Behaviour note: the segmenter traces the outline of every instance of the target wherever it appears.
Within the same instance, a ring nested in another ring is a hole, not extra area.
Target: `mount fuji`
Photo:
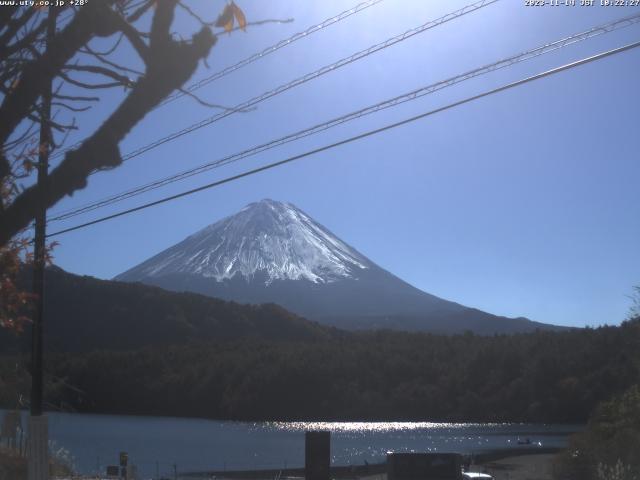
[[[530,321],[524,318],[509,318],[497,316],[433,296],[410,285],[374,263],[292,204],[263,199],[247,206],[239,212],[207,227],[116,277],[117,281],[145,283],[176,291],[189,291],[244,303],[275,303],[312,320],[346,329],[389,329],[443,333],[457,333],[467,331],[484,334],[525,332],[537,329],[554,329],[559,327]]]

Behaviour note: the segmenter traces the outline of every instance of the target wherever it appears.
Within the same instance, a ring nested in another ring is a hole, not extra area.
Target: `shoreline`
[[[539,480],[546,480],[552,478],[548,475],[531,477],[532,472],[543,474],[547,469],[550,473],[550,465],[553,458],[564,449],[560,448],[537,448],[518,448],[489,451],[474,455],[474,462],[469,471],[489,473],[497,480],[504,478],[515,480],[530,478],[535,478]],[[304,467],[277,469],[206,471],[181,473],[181,477],[197,480],[201,478],[232,479],[248,479],[252,480],[282,478],[304,478],[305,472]],[[342,479],[349,479],[374,477],[386,479],[386,463],[379,463],[364,465],[332,466],[330,470],[331,478]]]
[[[533,448],[521,447],[523,448],[501,449],[474,455],[477,461],[476,463],[480,465],[501,461],[513,457],[525,457],[537,455],[554,455],[564,450],[564,448],[556,447],[531,447]]]
[[[562,449],[552,453],[531,452],[527,454],[513,455],[506,456],[477,465],[476,468],[471,468],[471,471],[476,471],[490,474],[496,480],[553,480],[553,463],[556,456]]]
[[[275,424],[279,423],[302,424],[338,424],[342,423],[349,424],[355,423],[364,424],[390,423],[435,424],[451,426],[486,426],[502,425],[527,426],[541,426],[550,425],[566,427],[566,432],[559,432],[569,434],[575,433],[575,427],[583,428],[588,421],[580,423],[561,421],[547,421],[541,422],[521,420],[490,420],[484,421],[480,420],[470,421],[447,419],[433,419],[429,420],[421,419],[386,418],[360,419],[340,419],[316,417],[311,418],[275,419],[257,419],[252,417],[230,418],[220,418],[156,413],[150,414],[125,412],[127,413],[95,411],[57,410],[44,408],[43,414],[81,415],[107,417],[128,417],[145,419],[154,418],[158,419],[197,420],[225,423],[254,423]],[[10,411],[17,411],[29,415],[28,407],[14,408],[0,405],[0,414]]]

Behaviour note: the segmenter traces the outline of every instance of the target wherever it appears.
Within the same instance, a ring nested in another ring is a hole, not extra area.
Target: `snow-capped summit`
[[[330,232],[292,204],[266,199],[249,205],[236,214],[223,219],[190,236],[181,242],[117,277],[121,280],[144,277],[157,277],[172,274],[191,274],[222,281],[237,275],[251,280],[258,275],[268,284],[275,280],[308,280],[315,283],[329,283],[341,278],[355,278],[363,270],[371,267],[371,263],[365,257]]]
[[[387,328],[451,333],[471,330],[480,333],[501,333],[532,330],[549,326],[520,318],[512,319],[493,315],[439,298],[416,288],[375,264],[292,204],[267,199],[249,205],[237,213],[211,225],[116,277],[120,281],[138,281],[177,291],[189,291],[244,303],[276,303],[298,314],[319,322],[352,329]]]

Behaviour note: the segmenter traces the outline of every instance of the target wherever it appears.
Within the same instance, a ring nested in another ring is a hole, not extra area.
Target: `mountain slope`
[[[250,280],[259,273],[267,286],[277,280],[305,280],[315,283],[330,283],[341,278],[352,278],[360,272],[374,266],[366,258],[340,240],[293,205],[266,200],[245,207],[237,214],[226,218],[198,232],[172,247],[116,277],[121,280],[168,276],[174,274],[196,275],[221,282],[240,276]]]
[[[304,317],[343,328],[384,328],[450,333],[470,330],[480,333],[513,333],[553,327],[520,318],[512,319],[496,316],[433,296],[410,285],[380,267],[293,205],[269,200],[264,200],[249,205],[236,214],[211,225],[116,277],[119,281],[137,281],[177,291],[189,291],[246,303],[274,302]]]
[[[46,321],[44,325],[47,351],[88,351],[98,349],[122,350],[205,341],[220,341],[246,339],[312,341],[326,338],[332,334],[329,329],[299,317],[274,304],[256,305],[242,305],[192,293],[175,293],[151,286],[101,280],[90,277],[74,275],[57,268],[51,268],[46,271],[47,294],[45,298]],[[0,329],[0,348],[4,351],[18,347],[15,337],[4,329]],[[29,342],[29,335],[22,335],[21,341]],[[25,285],[31,274],[25,271]]]

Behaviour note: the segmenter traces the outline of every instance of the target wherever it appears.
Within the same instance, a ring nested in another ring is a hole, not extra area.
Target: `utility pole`
[[[42,102],[40,132],[39,136],[37,185],[38,191],[38,212],[35,219],[34,258],[34,267],[33,290],[36,300],[35,316],[32,327],[32,351],[31,368],[32,380],[28,443],[28,480],[45,480],[49,479],[48,450],[48,419],[43,413],[43,340],[44,290],[44,274],[46,254],[45,237],[46,239],[47,183],[49,155],[52,144],[52,134],[50,125],[53,75],[50,71],[51,77],[41,96]],[[55,35],[57,10],[50,5],[47,20],[46,47],[47,51]]]

